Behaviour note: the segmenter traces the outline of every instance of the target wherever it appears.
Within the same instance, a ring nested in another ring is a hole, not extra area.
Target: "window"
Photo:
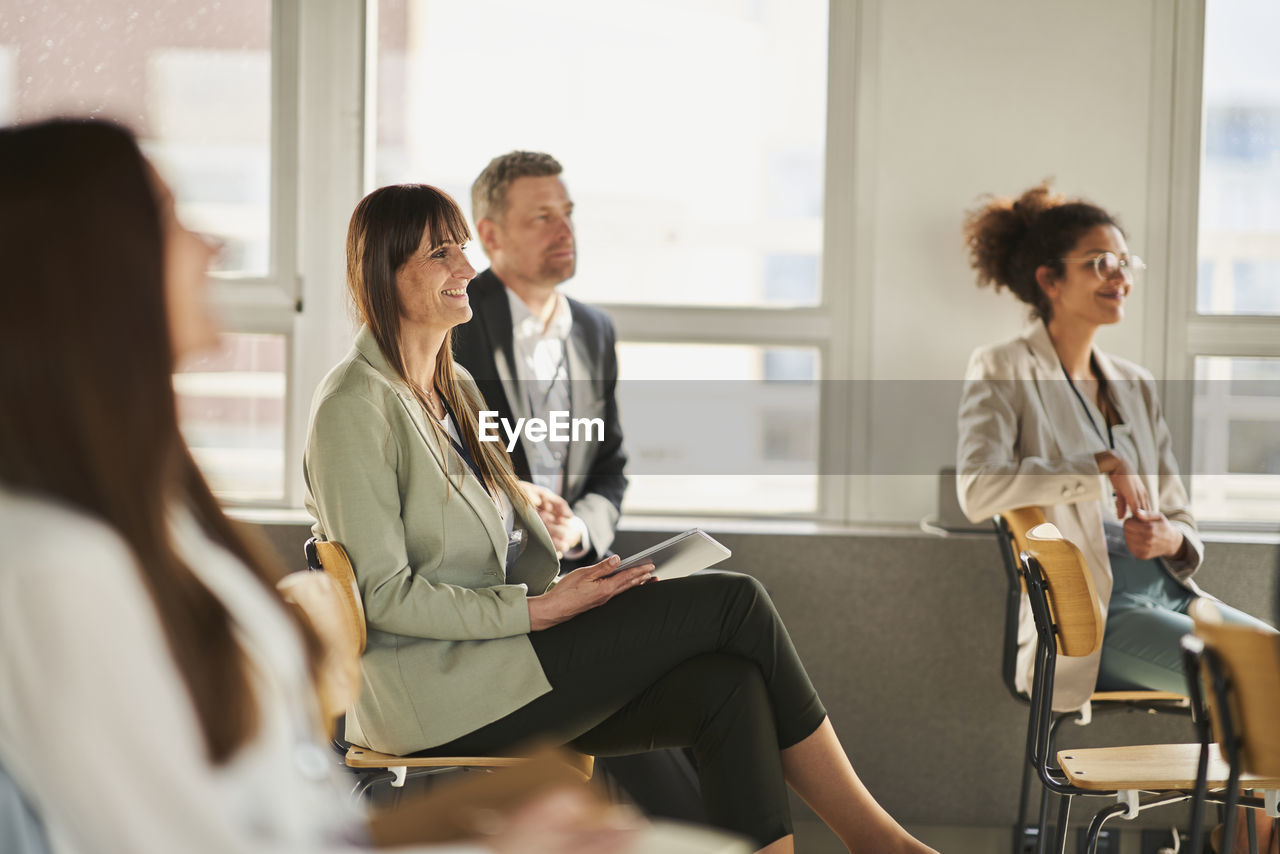
[[[752,515],[811,515],[817,511],[818,437],[814,414],[819,410],[818,361],[815,350],[737,345],[624,343],[619,346],[620,376],[618,395],[629,457],[625,510]]]
[[[1192,499],[1199,519],[1276,524],[1280,519],[1280,60],[1267,34],[1280,27],[1280,7],[1269,0],[1208,0],[1205,17],[1198,257],[1194,316],[1189,323],[1188,348],[1194,360]]]
[[[270,273],[271,5],[269,0],[232,0],[217,7],[169,3],[87,4],[73,0],[44,0],[38,3],[5,4],[0,19],[0,120],[28,121],[56,115],[91,116],[114,119],[134,129],[146,151],[173,186],[180,213],[189,226],[215,236],[225,244],[218,270],[223,273],[264,278]]]
[[[286,361],[297,294],[295,250],[296,204],[279,172],[292,168],[279,151],[289,148],[275,117],[296,106],[273,59],[282,38],[297,35],[279,30],[282,11],[292,4],[258,0],[225,0],[204,5],[161,2],[87,3],[71,0],[7,3],[0,10],[0,121],[32,121],[61,114],[112,119],[133,128],[144,151],[170,184],[183,222],[223,244],[214,270],[217,298],[231,327],[223,351],[175,378],[183,428],[204,471],[221,497],[236,503],[285,503],[290,496],[286,475]],[[280,335],[254,335],[264,326],[278,327]]]
[[[549,151],[565,165],[564,179],[575,202],[579,265],[564,292],[610,310],[621,334],[619,394],[631,463],[626,511],[812,515],[823,512],[818,475],[819,389],[829,296],[822,286],[826,143],[828,3],[822,0],[640,0],[623,15],[590,0],[484,0],[463,4],[431,0],[378,0],[375,73],[376,123],[372,185],[410,181],[437,184],[470,210],[470,184],[492,157],[517,148]],[[439,81],[466,79],[465,92],[442,91]],[[472,259],[478,270],[488,266],[477,244]]]
[[[223,500],[236,504],[278,502],[284,499],[285,482],[287,343],[286,336],[231,333],[223,336],[221,350],[189,365],[173,379],[185,438],[210,484]]]

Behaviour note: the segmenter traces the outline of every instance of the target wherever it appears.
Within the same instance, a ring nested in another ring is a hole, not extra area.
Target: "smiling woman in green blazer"
[[[558,556],[500,444],[478,441],[478,412],[487,408],[469,375],[451,360],[451,329],[472,316],[465,288],[475,274],[462,251],[471,234],[453,199],[423,184],[379,188],[357,205],[348,234],[348,285],[363,325],[349,354],[325,378],[314,398],[305,462],[309,509],[316,518],[315,535],[342,543],[352,558],[369,625],[361,697],[347,719],[350,740],[387,752],[486,753],[540,735],[598,754],[620,754],[687,745],[696,753],[704,802],[712,822],[748,836],[770,853],[794,850],[785,785],[793,785],[853,850],[928,853],[879,807],[855,775],[767,593],[752,578],[732,573],[709,573],[649,585],[651,564],[617,572],[617,556],[557,578]]]

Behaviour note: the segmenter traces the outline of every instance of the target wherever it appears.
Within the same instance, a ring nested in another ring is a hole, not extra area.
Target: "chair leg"
[[[1071,795],[1060,795],[1057,830],[1054,848],[1055,854],[1065,854],[1072,797]]]
[[[389,782],[394,780],[396,776],[393,772],[387,771],[378,771],[373,773],[359,775],[352,792],[352,796],[354,800],[359,800],[375,785],[381,782]]]
[[[1047,841],[1049,802],[1051,795],[1050,791],[1042,786],[1042,793],[1037,836],[1037,854],[1046,854],[1052,850]],[[1049,729],[1047,753],[1045,757],[1046,765],[1050,764],[1056,755],[1054,750],[1057,732],[1059,728],[1070,715],[1060,715],[1053,719]]]
[[[1031,759],[1030,755],[1024,755],[1018,811],[1014,827],[1013,848],[1013,854],[1022,854],[1026,836],[1027,813],[1031,782]]]
[[[1052,794],[1047,787],[1042,786],[1039,814],[1037,828],[1037,854],[1048,854],[1049,850],[1047,836],[1049,805]]]
[[[1097,849],[1104,824],[1112,817],[1127,812],[1128,808],[1127,804],[1116,804],[1096,813],[1088,829],[1086,844],[1086,854],[1096,854]]]

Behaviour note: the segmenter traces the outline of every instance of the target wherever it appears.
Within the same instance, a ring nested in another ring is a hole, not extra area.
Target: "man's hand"
[[[532,632],[546,629],[602,604],[621,592],[653,579],[654,564],[648,563],[626,569],[609,577],[621,562],[621,557],[614,555],[595,565],[583,567],[566,574],[544,594],[527,598]]]
[[[575,516],[567,502],[555,492],[533,483],[521,481],[520,484],[547,530],[559,557],[580,544],[582,540],[582,529],[573,522]]]
[[[1124,521],[1125,541],[1130,551],[1137,558],[1143,560],[1153,558],[1180,556],[1184,545],[1184,536],[1160,511],[1135,510],[1134,515]]]

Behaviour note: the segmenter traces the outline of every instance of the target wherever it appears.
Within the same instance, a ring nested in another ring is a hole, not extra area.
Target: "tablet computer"
[[[624,559],[610,576],[625,569],[651,561],[655,567],[654,574],[660,579],[678,578],[712,566],[731,556],[731,550],[721,544],[700,529],[694,528],[628,557]]]

